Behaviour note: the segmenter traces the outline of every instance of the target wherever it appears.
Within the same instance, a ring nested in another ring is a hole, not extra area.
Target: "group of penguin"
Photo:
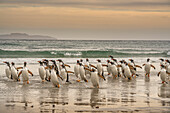
[[[49,81],[47,82],[51,82],[54,86],[59,88],[60,86],[60,81],[69,82],[70,84],[69,78],[70,74],[75,75],[77,79],[76,81],[78,82],[83,81],[88,83],[87,76],[90,76],[91,82],[94,88],[99,88],[99,81],[100,77],[105,80],[106,80],[105,76],[112,76],[113,79],[120,77],[124,78],[128,80],[132,80],[132,78],[136,79],[136,76],[140,76],[135,72],[137,72],[137,68],[141,68],[142,70],[142,66],[144,66],[145,74],[146,77],[150,77],[150,75],[151,67],[155,69],[155,68],[151,63],[149,58],[148,58],[146,63],[141,66],[135,64],[134,60],[130,58],[128,62],[124,60],[119,61],[112,56],[110,54],[110,60],[107,60],[107,64],[102,64],[101,59],[96,59],[97,63],[96,65],[92,65],[89,61],[88,57],[84,63],[82,59],[76,61],[78,62],[74,65],[74,72],[70,71],[68,71],[66,67],[70,67],[70,66],[64,63],[61,59],[55,60],[51,60],[43,59],[37,63],[41,64],[40,65],[38,69],[40,77],[42,80],[42,82]],[[6,74],[7,77],[12,79],[15,81],[20,81],[20,75],[22,75],[22,78],[24,85],[26,81],[28,85],[29,83],[29,74],[33,76],[33,73],[26,67],[27,63],[25,61],[23,67],[15,67],[15,63],[13,62],[12,61],[11,66],[9,62],[3,62],[7,64],[7,66],[5,70]],[[162,59],[158,59],[162,62],[160,62],[161,71],[157,74],[161,79],[163,84],[168,83],[167,80],[169,79],[170,73],[170,61],[166,59],[166,60]],[[104,74],[106,71],[104,71],[104,67],[107,67],[107,74]]]

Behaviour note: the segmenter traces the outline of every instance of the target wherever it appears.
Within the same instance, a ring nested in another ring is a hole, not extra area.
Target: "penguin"
[[[89,68],[90,69],[91,69],[90,65],[89,60],[90,59],[86,58],[85,66]],[[85,70],[85,74],[87,77],[88,73],[90,76],[90,72],[87,70]]]
[[[120,67],[121,67],[119,63],[118,64],[117,59],[113,58],[112,59],[113,63],[117,66],[118,77],[121,77],[120,71]]]
[[[58,77],[56,74],[55,70],[55,66],[53,64],[51,67],[51,81],[54,86],[60,88],[60,85]]]
[[[11,73],[11,67],[9,62],[2,62],[8,65],[6,66],[5,71],[7,78],[9,78],[13,79]]]
[[[39,69],[38,69],[40,77],[42,80],[42,82],[45,82],[46,75],[46,71],[44,65],[43,67],[43,62],[42,61],[38,61],[40,65]]]
[[[60,74],[64,81],[68,80],[67,79],[67,74],[64,64],[62,64],[61,69],[61,73]]]
[[[24,62],[24,66],[22,70],[21,70],[18,75],[19,77],[22,73],[22,77],[23,83],[24,85],[26,81],[28,85],[29,83],[29,75],[30,73],[33,77],[33,73],[29,70],[28,69],[26,66],[27,64],[27,62]]]
[[[129,66],[128,67],[128,63],[125,62],[124,73],[125,76],[130,80],[132,80],[132,78]]]
[[[18,76],[18,69],[22,69],[22,67],[18,67],[18,68],[15,67],[15,63],[13,62],[10,64],[12,65],[11,68],[11,75],[14,81],[20,81],[20,78]]]
[[[53,63],[54,69],[55,71],[57,76],[63,81],[63,78],[60,76],[59,76],[61,72],[60,72],[55,60],[49,60]]]
[[[50,70],[51,72],[49,65],[50,67],[49,62],[47,59],[44,59],[43,61],[45,68],[46,72],[46,76],[45,80],[49,82],[50,82],[51,76]]]
[[[167,83],[166,81],[167,75],[168,74],[166,70],[164,65],[159,65],[161,66],[161,70],[158,74],[158,78],[160,75],[161,81],[162,79],[162,84]]]
[[[110,65],[110,60],[107,60],[107,71],[109,76],[111,72],[110,68],[111,64]]]
[[[85,67],[81,64],[83,63],[79,63],[80,67],[79,69],[80,75],[81,80],[84,80],[85,82],[89,82],[88,81],[85,75]]]
[[[99,59],[95,60],[98,61],[97,66],[97,70],[99,75],[101,75],[105,78],[104,75],[103,65],[101,64],[101,60]],[[103,79],[105,80],[107,79]]]
[[[99,80],[98,73],[95,68],[92,68],[91,71],[91,82],[93,86],[93,87],[98,88],[99,88]]]
[[[138,74],[135,73],[137,72],[137,67],[142,69],[142,67],[138,65],[136,65],[133,59],[129,59],[130,62],[128,63],[129,66],[132,66],[133,68],[130,68],[130,70],[132,74],[132,78],[134,76],[136,78],[136,76],[139,76]],[[135,76],[134,75],[135,75]]]
[[[117,79],[118,73],[117,67],[114,62],[111,62],[110,71],[114,80],[116,77]]]
[[[125,67],[125,63],[124,62],[126,61],[122,60],[118,62],[122,63],[120,65],[122,71],[122,75],[123,75],[125,79],[126,77],[124,73]]]
[[[159,59],[160,61],[160,68],[162,68],[161,64],[162,65],[166,66],[165,65],[165,60],[161,58]]]
[[[150,77],[150,71],[151,67],[155,69],[157,69],[150,63],[150,59],[148,57],[147,62],[148,63],[142,65],[146,67],[144,68],[145,70],[145,76],[149,75],[147,76]]]
[[[80,67],[79,63],[80,63],[78,59],[77,62],[75,66],[74,67],[74,71],[75,75],[78,79],[77,82],[80,82],[80,79],[79,81],[80,77],[80,74],[79,69],[80,71]]]
[[[168,78],[170,82],[170,61],[168,60],[166,60],[166,66],[165,67],[168,74]]]

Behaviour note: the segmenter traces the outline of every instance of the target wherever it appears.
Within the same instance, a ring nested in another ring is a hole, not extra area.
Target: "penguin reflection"
[[[90,106],[93,108],[95,108],[96,105],[98,105],[99,99],[99,89],[97,88],[93,88],[91,94],[90,102]]]
[[[158,92],[159,90],[158,95],[159,97],[166,98],[170,98],[170,90],[168,90],[168,88],[167,84],[162,84],[159,89]]]

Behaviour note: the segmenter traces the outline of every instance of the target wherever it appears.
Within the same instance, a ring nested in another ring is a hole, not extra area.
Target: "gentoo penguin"
[[[133,67],[134,68],[130,68],[131,74],[132,72],[132,78],[135,74],[135,79],[137,75],[138,76],[140,75],[136,74],[137,68],[137,67],[142,69],[142,67],[138,65],[135,65],[135,63],[133,59],[129,59],[130,63],[129,61],[128,65]]]
[[[67,79],[67,74],[64,64],[62,64],[61,69],[61,73],[60,74],[64,81],[68,80]]]
[[[13,79],[11,74],[11,70],[10,63],[8,62],[2,62],[8,65],[6,66],[5,71],[7,78],[9,78]]]
[[[121,77],[120,70],[119,66],[120,68],[120,66],[118,62],[117,63],[117,59],[113,58],[112,59],[113,63],[117,66],[118,77]]]
[[[114,62],[111,62],[110,71],[112,75],[113,79],[114,79],[118,76],[118,72],[117,67]]]
[[[51,67],[51,82],[52,82],[54,86],[59,88],[60,86],[58,76],[57,76],[54,68],[56,67],[53,65]]]
[[[11,69],[11,75],[14,81],[20,81],[20,80],[17,73],[18,68],[15,67],[15,63],[14,62],[10,63],[12,64]],[[21,69],[21,68],[20,67],[20,69]]]
[[[40,77],[42,80],[43,83],[45,81],[46,73],[45,66],[44,68],[43,63],[42,61],[38,61],[40,64],[40,66],[38,70],[39,72]]]
[[[81,80],[84,80],[85,82],[89,82],[88,81],[85,75],[85,68],[84,70],[85,67],[81,64],[83,63],[79,63],[80,67],[79,69],[80,75]]]
[[[170,61],[168,60],[166,60],[166,66],[165,67],[168,74],[168,78],[170,82]]]
[[[127,65],[129,64],[125,62],[124,73],[124,74],[129,80],[133,79],[131,78],[132,76],[131,77],[130,67]]]
[[[124,62],[126,61],[122,60],[118,62],[122,63],[120,65],[122,71],[122,75],[126,78],[126,77],[124,73],[125,67],[125,63]]]
[[[62,66],[64,63],[61,59],[57,59],[59,60],[55,60],[59,62],[58,67],[60,72],[62,68]]]
[[[142,65],[146,67],[144,68],[145,70],[145,74],[146,72],[145,76],[149,75],[148,76],[149,78],[150,74],[150,71],[151,67],[155,69],[157,69],[150,63],[150,59],[148,57],[147,62],[148,63]]]
[[[55,60],[49,60],[53,63],[54,69],[55,71],[57,76],[62,80],[64,79],[60,76],[60,72]]]
[[[84,65],[83,60],[84,59],[80,59],[80,63],[83,65]]]
[[[91,69],[90,65],[89,60],[90,59],[86,58],[85,66],[89,68],[90,69]],[[88,73],[90,76],[90,72],[87,70],[85,70],[86,77]]]
[[[165,61],[165,68],[168,72],[168,67],[170,66],[170,62],[167,58]],[[170,70],[169,71],[170,73]]]
[[[111,64],[110,65],[110,60],[107,60],[107,71],[109,76],[111,72],[110,68]]]
[[[28,69],[26,66],[27,64],[27,62],[24,62],[24,67],[23,68],[18,75],[19,77],[22,73],[22,77],[23,83],[24,85],[26,81],[28,85],[29,83],[29,72],[33,77],[33,73],[29,70]]]
[[[50,70],[51,72],[49,62],[47,59],[44,59],[43,61],[45,68],[46,72],[46,76],[45,80],[50,82],[51,77]]]
[[[95,68],[92,68],[91,71],[91,80],[92,84],[95,88],[99,88],[99,80],[98,73]]]
[[[103,65],[101,64],[101,60],[99,59],[95,60],[98,61],[97,66],[97,70],[99,75],[101,75],[105,78],[104,75]],[[105,80],[105,79],[104,79],[104,80]]]
[[[74,67],[74,73],[77,78],[78,78],[77,82],[80,82],[79,78],[80,80],[80,76],[79,73],[80,75],[79,69],[80,71],[80,67],[79,63],[80,63],[78,59],[77,62],[75,66]]]
[[[164,65],[161,65],[161,70],[158,74],[159,77],[159,74],[162,81],[162,84],[167,83],[166,81],[167,77],[167,73]]]
[[[165,63],[164,59],[160,58],[159,61],[160,59],[160,67],[162,68],[161,64],[162,65],[166,66],[165,65]]]

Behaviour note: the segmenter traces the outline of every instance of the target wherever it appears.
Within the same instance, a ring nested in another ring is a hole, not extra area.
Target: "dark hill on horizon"
[[[10,40],[15,39],[18,40],[16,39],[21,40],[19,39],[24,40],[58,40],[55,38],[50,36],[38,35],[31,35],[24,33],[13,33],[9,34],[6,34],[0,35],[0,39],[9,39]]]

